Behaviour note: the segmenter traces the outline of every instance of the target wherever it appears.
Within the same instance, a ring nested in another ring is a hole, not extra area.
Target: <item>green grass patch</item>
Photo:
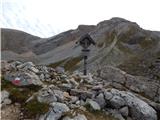
[[[49,104],[43,103],[38,102],[37,99],[34,99],[24,105],[23,106],[25,112],[23,113],[27,114],[27,117],[32,118],[34,118],[38,115],[47,113],[49,110]]]
[[[55,68],[59,66],[63,66],[66,71],[71,71],[75,68],[76,64],[80,62],[83,58],[82,56],[77,56],[79,57],[70,58],[66,59],[53,63],[48,66],[54,68]]]
[[[49,67],[55,68],[59,66],[67,60],[68,59],[63,59],[65,60],[61,60],[57,62],[50,64]]]
[[[24,86],[18,86],[14,85],[9,81],[4,79],[3,75],[1,78],[1,90],[7,90],[10,94],[10,98],[14,104],[14,102],[24,103],[34,92],[36,92],[41,89],[41,86],[32,85]]]

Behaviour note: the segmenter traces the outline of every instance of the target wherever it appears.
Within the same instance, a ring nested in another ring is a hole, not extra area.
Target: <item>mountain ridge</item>
[[[34,53],[27,56],[27,59],[31,59],[31,61],[35,61],[36,64],[56,64],[61,61],[63,61],[62,65],[65,66],[64,64],[68,62],[72,63],[72,60],[77,59],[71,67],[76,68],[81,68],[83,63],[82,59],[77,60],[81,55],[81,47],[75,45],[76,41],[82,36],[87,33],[94,39],[97,44],[95,47],[93,46],[90,47],[91,51],[88,61],[89,65],[88,67],[92,72],[96,66],[112,65],[116,67],[120,67],[134,74],[132,68],[139,69],[140,64],[145,63],[148,68],[160,55],[160,32],[156,31],[151,31],[142,29],[137,23],[126,20],[122,18],[115,17],[109,20],[102,21],[96,25],[80,25],[74,30],[69,30],[49,38],[40,38],[29,42],[27,50],[23,53],[21,55],[18,60],[25,60],[25,56],[22,55],[27,52]],[[127,67],[132,64],[137,67]],[[4,57],[2,53],[2,59],[6,60],[5,59],[5,55]],[[2,46],[4,41],[3,37],[2,38]],[[17,49],[22,49],[21,46]],[[3,36],[3,28],[2,30],[2,36]],[[126,65],[127,62],[130,65]]]

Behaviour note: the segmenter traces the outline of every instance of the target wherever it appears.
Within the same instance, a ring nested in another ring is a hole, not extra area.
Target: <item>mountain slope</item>
[[[33,53],[38,60],[36,64],[52,64],[53,66],[60,65],[64,66],[69,64],[70,67],[82,69],[83,60],[80,58],[81,54],[81,47],[74,44],[83,34],[89,33],[96,43],[96,46],[91,46],[91,53],[89,57],[88,62],[90,71],[94,71],[102,66],[107,65],[112,65],[120,68],[132,74],[138,75],[142,75],[147,76],[150,72],[145,70],[151,68],[150,71],[155,68],[154,64],[160,56],[160,32],[156,31],[151,31],[145,30],[135,23],[121,18],[112,18],[112,19],[100,22],[95,26],[80,25],[76,30],[70,30],[49,38],[41,38],[31,39],[23,46],[27,46],[27,48],[21,46],[15,47],[20,50],[11,49],[12,46],[8,43],[11,39],[12,38],[2,38],[2,44],[4,40],[8,42],[7,46],[1,48],[5,49],[9,46],[11,47],[10,50],[15,52],[19,55],[19,51],[29,51]],[[14,42],[14,47],[21,44]],[[157,79],[159,79],[156,72]],[[155,72],[156,70],[160,68],[156,68]],[[76,58],[76,62],[74,61]],[[2,34],[3,37],[3,31]]]

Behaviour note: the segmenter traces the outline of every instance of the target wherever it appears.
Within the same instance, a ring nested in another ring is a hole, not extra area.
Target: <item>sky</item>
[[[101,21],[110,19],[113,17],[119,17],[135,22],[145,29],[157,31],[160,31],[160,0],[1,0],[1,18],[0,22],[1,27],[17,29],[25,31],[31,34],[36,35],[42,37],[49,37],[64,31],[72,29],[76,29],[80,24],[91,25],[95,25]]]

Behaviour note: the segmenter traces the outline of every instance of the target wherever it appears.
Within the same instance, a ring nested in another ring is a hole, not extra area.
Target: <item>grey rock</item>
[[[72,119],[74,120],[86,120],[88,119],[84,116],[86,115],[79,114]]]
[[[156,102],[160,102],[160,95],[159,91],[160,85],[157,81],[156,83],[155,81],[145,77],[137,76],[130,75],[123,71],[119,69],[112,66],[105,66],[101,68],[101,71],[100,78],[103,79],[104,82],[111,83],[110,85],[111,85],[115,88],[120,89],[127,88],[137,93],[143,93],[145,96],[150,98]]]
[[[92,90],[102,90],[103,86],[104,85],[99,84],[101,85],[93,86]]]
[[[33,72],[35,73],[39,73],[39,70],[38,69],[34,67],[30,67],[29,69]]]
[[[130,117],[126,117],[128,118],[125,120],[134,120]]]
[[[38,93],[37,98],[39,102],[49,103],[56,102],[57,101],[57,97],[54,95],[53,91],[48,89],[49,88],[45,88],[41,89]]]
[[[114,118],[118,119],[119,120],[125,120],[121,114],[114,114]]]
[[[8,99],[4,99],[4,102],[3,100],[2,107],[4,105],[8,105],[12,103],[12,101],[11,100],[7,98]]]
[[[53,108],[54,112],[59,113],[68,112],[70,110],[68,106],[66,104],[57,102],[53,102],[52,104],[51,102],[52,110]]]
[[[57,73],[64,73],[65,71],[66,70],[62,67],[59,66],[57,67],[56,68]]]
[[[111,89],[111,93],[115,96],[119,96],[115,98],[121,98],[125,101],[125,105],[127,105],[130,109],[130,113],[133,119],[138,120],[144,119],[145,120],[157,120],[157,118],[156,111],[150,106],[145,102],[138,98],[136,96],[129,92],[116,90],[117,89]],[[119,104],[120,102],[114,99],[110,99],[113,100],[114,100],[114,102],[117,102],[119,106]],[[113,101],[112,104],[113,105]],[[120,100],[121,102],[121,99]]]
[[[96,95],[95,101],[99,104],[101,108],[104,108],[106,104],[106,101],[105,101],[103,93],[100,93],[97,97]]]
[[[52,107],[52,109],[44,115],[40,117],[40,119],[38,120],[59,120],[62,116],[64,112],[68,112],[70,110],[66,104],[61,103],[57,102],[54,102],[50,104]]]
[[[62,119],[63,120],[73,120],[73,119],[67,116]]]
[[[26,69],[26,70],[31,68],[32,67],[36,66],[31,62],[27,62],[25,63],[24,63],[20,65],[17,66],[17,68],[22,69]]]
[[[127,106],[125,107],[124,107],[120,109],[119,110],[123,117],[127,117],[129,113],[129,110]]]
[[[60,117],[61,119],[62,113],[57,113],[53,111],[51,111],[46,114],[49,114],[45,117],[46,118],[41,120],[59,120]]]
[[[50,78],[50,74],[45,74],[45,78],[47,79]]]
[[[113,95],[112,93],[107,91],[106,89],[104,92],[105,99],[108,100],[112,99]]]
[[[73,79],[75,78],[71,78],[71,79],[68,80],[75,86],[78,86],[80,84]]]
[[[69,90],[73,88],[73,85],[68,83],[64,83],[60,84],[60,87],[65,90]]]
[[[80,99],[76,96],[71,96],[70,104],[71,103],[75,103]]]
[[[12,101],[8,98],[10,94],[8,94],[10,93],[5,90],[4,90],[2,91],[1,92],[1,104],[3,108],[6,104],[7,105],[11,104]]]
[[[81,99],[85,100],[87,98],[91,98],[93,94],[91,93],[93,92],[87,91],[76,89],[71,89],[70,94],[74,96],[77,96]]]
[[[10,93],[5,90],[4,90],[2,91],[1,92],[1,103],[6,99],[8,98],[10,94],[8,94]]]
[[[72,118],[71,118],[67,116],[62,119],[64,120],[86,120],[88,119],[84,116],[86,115],[79,114],[78,115]]]
[[[100,110],[101,109],[99,104],[91,99],[87,99],[86,102],[86,104],[89,104],[92,109],[95,110]]]
[[[125,101],[122,97],[118,96],[115,95],[115,97],[114,95],[110,101],[110,104],[115,108],[119,108],[125,105]]]
[[[39,76],[40,80],[45,81],[45,77],[44,74],[42,74]]]
[[[64,100],[64,96],[62,91],[58,90],[53,90],[53,93],[56,97],[58,102],[62,102]]]

